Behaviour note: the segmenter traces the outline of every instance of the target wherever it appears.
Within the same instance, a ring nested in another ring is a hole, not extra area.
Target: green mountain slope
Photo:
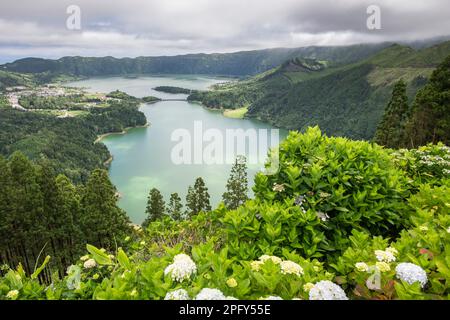
[[[4,90],[6,87],[15,86],[27,86],[33,83],[34,82],[34,78],[30,75],[26,75],[17,73],[4,71],[0,70],[0,91]]]
[[[243,76],[254,75],[268,70],[275,67],[292,58],[299,57],[333,61],[337,63],[350,63],[364,59],[388,46],[387,42],[379,44],[364,44],[348,46],[324,47],[282,48],[219,54],[194,54],[174,56],[126,58],[100,57],[66,57],[56,60],[33,58],[26,58],[0,66],[0,70],[28,73],[68,74],[78,76],[90,76],[157,73],[166,74],[207,74],[237,76]]]
[[[247,117],[258,118],[283,128],[302,130],[311,125],[319,125],[327,134],[347,136],[358,139],[368,139],[372,138],[390,95],[395,82],[402,78],[408,85],[407,93],[411,99],[417,90],[423,86],[437,64],[450,54],[450,42],[446,42],[417,51],[405,46],[393,45],[363,61],[344,65],[316,60],[294,59],[268,72],[245,81],[236,82],[218,87],[209,92],[198,92],[190,96],[189,100],[197,100],[212,108],[233,108],[248,107]],[[304,63],[316,66],[315,68],[305,68]]]

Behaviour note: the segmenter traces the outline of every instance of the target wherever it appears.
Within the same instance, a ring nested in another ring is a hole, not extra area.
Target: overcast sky
[[[28,56],[56,58],[67,55],[133,57],[143,55],[169,55],[202,52],[224,52],[275,47],[296,47],[314,45],[341,45],[368,42],[415,40],[450,34],[450,9],[449,0],[381,0],[377,1],[353,0],[77,0],[0,0],[0,63]],[[368,15],[366,11],[370,4],[377,4],[381,10],[381,30],[369,30],[366,25]],[[77,5],[81,10],[81,30],[69,30],[65,24],[69,16],[66,12],[69,5]]]

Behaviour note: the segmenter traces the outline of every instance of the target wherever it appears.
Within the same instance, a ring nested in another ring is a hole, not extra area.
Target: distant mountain
[[[283,128],[301,130],[313,125],[319,125],[327,134],[346,136],[359,139],[371,139],[391,94],[393,84],[401,78],[408,84],[407,93],[411,100],[417,90],[424,85],[434,68],[450,54],[450,41],[419,50],[396,44],[392,45],[364,60],[348,64],[339,64],[324,60],[292,59],[273,69],[249,79],[219,86],[208,92],[195,92],[188,99],[199,101],[212,108],[230,108],[234,109],[244,107],[248,109],[246,116],[263,120]]]
[[[0,70],[27,73],[62,74],[80,76],[120,75],[139,74],[202,74],[236,76],[241,77],[255,75],[280,65],[286,61],[297,57],[331,61],[337,64],[347,64],[361,60],[387,47],[389,43],[365,44],[346,46],[322,47],[282,48],[228,53],[206,54],[193,54],[173,56],[126,58],[102,57],[65,57],[55,60],[36,58],[27,58],[18,60],[12,63],[8,63],[0,66]]]

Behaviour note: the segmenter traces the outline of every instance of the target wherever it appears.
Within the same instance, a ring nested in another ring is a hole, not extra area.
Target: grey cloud
[[[0,59],[9,59],[13,57],[34,56],[57,57],[64,55],[101,55],[130,56],[189,53],[194,52],[225,52],[283,46],[292,47],[308,45],[333,45],[384,41],[411,40],[444,35],[450,30],[450,21],[447,0],[390,1],[386,0],[371,1],[367,0],[208,0],[57,0],[2,0],[0,4]],[[71,31],[66,29],[65,24],[67,17],[66,8],[73,4],[80,6],[82,14],[82,31]],[[372,3],[381,7],[382,30],[369,31],[366,27],[366,7]]]

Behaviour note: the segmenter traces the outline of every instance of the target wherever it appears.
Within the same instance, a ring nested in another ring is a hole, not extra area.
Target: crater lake
[[[141,224],[146,216],[145,212],[148,194],[151,188],[156,188],[160,190],[167,204],[171,193],[177,192],[183,201],[183,205],[189,185],[193,185],[197,177],[203,177],[211,197],[211,204],[214,209],[220,201],[225,190],[232,164],[176,164],[172,161],[171,154],[177,142],[172,139],[173,132],[178,129],[186,129],[194,136],[194,126],[196,122],[201,122],[204,131],[211,129],[217,129],[225,135],[226,130],[240,129],[244,130],[251,129],[274,129],[271,125],[254,119],[234,119],[223,116],[222,111],[208,109],[199,104],[183,101],[162,101],[151,104],[142,104],[140,109],[146,116],[149,126],[130,129],[124,134],[114,134],[106,136],[100,140],[106,145],[113,157],[109,170],[110,178],[117,188],[120,195],[119,205],[127,212],[133,223]],[[153,90],[156,86],[173,86],[196,90],[206,90],[212,85],[232,80],[227,78],[190,75],[175,75],[171,76],[105,77],[71,82],[65,85],[76,87],[82,87],[91,92],[101,92],[108,93],[115,90],[123,91],[136,97],[153,96],[163,99],[186,99],[188,95],[166,93]],[[253,184],[254,175],[264,167],[260,164],[249,164],[248,172],[249,190]],[[258,154],[267,154],[268,147],[259,145]],[[280,140],[287,136],[287,131],[279,129]],[[252,152],[251,148],[247,148],[250,156]]]

